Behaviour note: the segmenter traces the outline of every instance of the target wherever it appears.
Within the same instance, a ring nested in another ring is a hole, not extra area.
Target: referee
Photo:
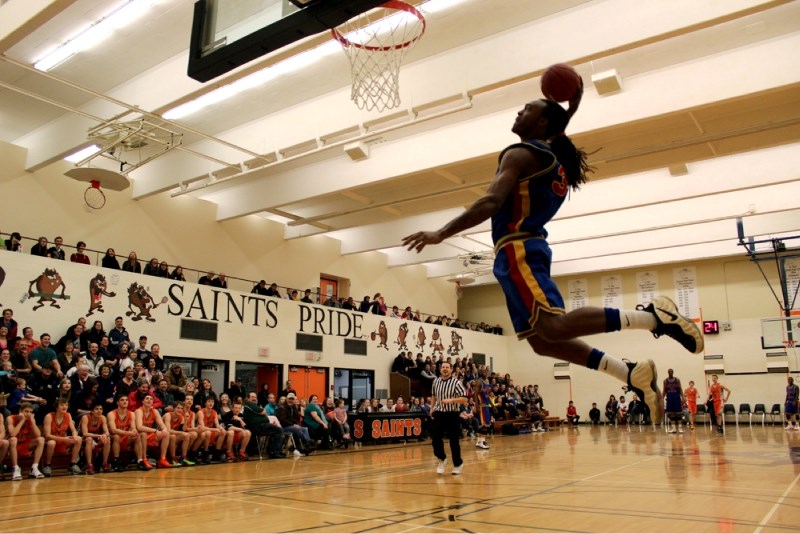
[[[432,386],[433,404],[431,414],[433,418],[432,433],[432,443],[434,455],[439,459],[437,470],[438,475],[444,473],[447,462],[443,439],[446,434],[449,440],[453,464],[452,474],[457,475],[461,473],[463,466],[460,448],[461,429],[459,413],[459,405],[468,403],[464,385],[452,374],[452,365],[446,361],[441,364],[440,377],[435,379]]]

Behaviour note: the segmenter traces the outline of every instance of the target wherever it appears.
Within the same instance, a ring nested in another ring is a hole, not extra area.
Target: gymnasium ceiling
[[[87,132],[103,123],[106,142],[146,121],[146,130],[160,138],[182,135],[181,144],[130,172],[133,188],[119,194],[193,196],[216,204],[218,221],[258,215],[285,226],[285,240],[323,233],[341,241],[342,255],[379,250],[387,255],[390,268],[425,263],[430,277],[466,276],[486,284],[491,245],[487,222],[417,256],[397,246],[405,234],[441,226],[482,194],[493,177],[498,151],[516,140],[509,130],[520,104],[540,97],[539,76],[550,63],[567,62],[575,66],[586,82],[585,98],[567,133],[589,152],[596,171],[589,183],[571,197],[549,228],[555,256],[554,275],[569,275],[741,254],[736,244],[736,217],[744,217],[746,233],[762,237],[800,234],[800,98],[800,2],[755,0],[643,2],[635,0],[433,0],[413,2],[427,15],[427,33],[407,57],[400,75],[402,104],[397,109],[380,113],[359,111],[350,101],[350,67],[341,51],[297,67],[307,50],[332,45],[326,33],[265,57],[204,85],[185,76],[193,1],[161,0],[141,19],[111,35],[98,46],[75,55],[45,75],[29,67],[43,52],[67,39],[76,30],[101,18],[113,2],[102,0],[5,1],[0,12],[0,141],[27,148],[27,170],[36,171],[90,144]],[[282,70],[281,75],[171,122],[160,115],[266,67]],[[119,144],[114,155],[135,163],[155,154],[156,142]],[[622,91],[599,96],[590,77],[613,69],[622,77]],[[369,158],[354,162],[342,148],[353,142],[369,147]],[[118,163],[99,157],[90,164],[117,168]]]

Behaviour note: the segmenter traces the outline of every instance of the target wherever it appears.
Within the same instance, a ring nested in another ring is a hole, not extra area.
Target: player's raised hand
[[[439,232],[424,231],[422,232],[418,232],[403,238],[402,243],[403,247],[405,247],[409,250],[416,250],[418,254],[426,245],[433,245],[441,243],[444,240]]]

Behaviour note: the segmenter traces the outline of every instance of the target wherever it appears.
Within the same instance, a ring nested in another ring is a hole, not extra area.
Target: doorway
[[[374,371],[368,370],[352,369],[334,368],[334,396],[344,399],[346,403],[351,409],[356,407],[357,402],[361,399],[371,399],[373,395],[374,379]]]
[[[330,296],[338,297],[338,282],[335,280],[320,277],[320,298],[319,303],[321,304],[327,301]]]
[[[262,385],[266,383],[269,387],[269,391],[277,396],[282,388],[283,365],[279,364],[261,364],[242,362],[236,362],[235,369],[235,376],[241,378],[243,390],[248,393],[252,391],[260,392]]]
[[[320,403],[329,393],[329,376],[328,378],[329,369],[322,367],[307,367],[289,366],[288,378],[292,383],[298,397],[307,399],[310,395],[315,394],[319,396]]]

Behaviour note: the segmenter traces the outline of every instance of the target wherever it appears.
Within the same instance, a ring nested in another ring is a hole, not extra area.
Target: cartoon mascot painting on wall
[[[107,284],[104,274],[99,273],[89,281],[90,306],[86,317],[91,316],[95,311],[104,312],[102,300],[102,296],[115,297],[116,293],[107,291]]]
[[[462,336],[460,335],[454,330],[451,334],[451,343],[447,350],[448,355],[457,356],[463,348]]]
[[[378,332],[373,331],[370,335],[371,340],[374,341],[377,337],[380,341],[376,348],[384,347],[388,351],[388,343],[387,345],[388,337],[388,330],[386,326],[385,321],[381,320],[379,324]]]
[[[57,299],[68,300],[70,296],[65,295],[66,286],[61,277],[55,269],[48,268],[40,275],[29,283],[29,288],[27,293],[21,298],[20,303],[30,298],[38,298],[37,304],[32,309],[35,311],[42,307],[47,303],[52,307],[59,309],[61,306],[57,303]]]
[[[444,347],[439,333],[438,328],[434,328],[431,339],[430,347],[433,349],[432,354],[434,356],[443,354]]]
[[[160,302],[155,302],[149,293],[148,289],[134,281],[128,289],[129,311],[126,312],[126,316],[130,317],[134,321],[138,321],[143,318],[154,323],[156,319],[151,316],[151,311],[157,308],[158,306],[167,302],[167,296],[163,297]]]
[[[416,345],[415,343],[416,348],[420,350],[424,350],[425,346],[426,338],[427,340],[426,335],[422,326],[420,326],[418,331]]]
[[[399,345],[399,350],[409,350],[406,343],[406,339],[408,334],[408,328],[407,323],[402,323],[399,328],[398,335],[397,339],[395,343]]]

